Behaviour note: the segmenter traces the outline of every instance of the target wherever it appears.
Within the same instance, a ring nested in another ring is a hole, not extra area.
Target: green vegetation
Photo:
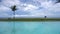
[[[14,18],[16,19],[8,18],[0,18],[0,21],[60,21],[60,18]]]

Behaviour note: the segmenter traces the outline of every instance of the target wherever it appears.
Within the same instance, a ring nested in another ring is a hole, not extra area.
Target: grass
[[[14,18],[16,19],[8,18],[0,18],[0,21],[60,21],[60,18]]]

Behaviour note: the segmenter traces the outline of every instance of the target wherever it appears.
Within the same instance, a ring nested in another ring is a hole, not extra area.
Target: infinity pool
[[[24,21],[26,22],[18,21],[13,22],[15,21],[0,21],[0,34],[60,34],[60,21],[45,21],[35,22],[31,21],[33,22],[28,22]]]

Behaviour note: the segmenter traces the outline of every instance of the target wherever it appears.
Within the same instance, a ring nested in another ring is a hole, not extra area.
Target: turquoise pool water
[[[40,22],[26,22],[18,21],[14,22],[12,21],[6,22],[4,21],[0,21],[0,34],[60,34],[60,21],[52,21]],[[15,22],[15,26],[14,24]],[[14,30],[14,31],[13,32],[13,30]]]

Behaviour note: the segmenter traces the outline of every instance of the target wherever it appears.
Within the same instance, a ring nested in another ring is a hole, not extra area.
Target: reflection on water
[[[53,22],[46,21],[48,22],[15,22],[15,27],[15,31],[14,29],[15,33],[16,34],[60,34],[60,21],[54,21],[56,22],[52,21]],[[0,34],[13,34],[14,33],[13,31],[13,27],[14,25],[13,24],[14,22],[10,21],[12,22],[0,22]]]

